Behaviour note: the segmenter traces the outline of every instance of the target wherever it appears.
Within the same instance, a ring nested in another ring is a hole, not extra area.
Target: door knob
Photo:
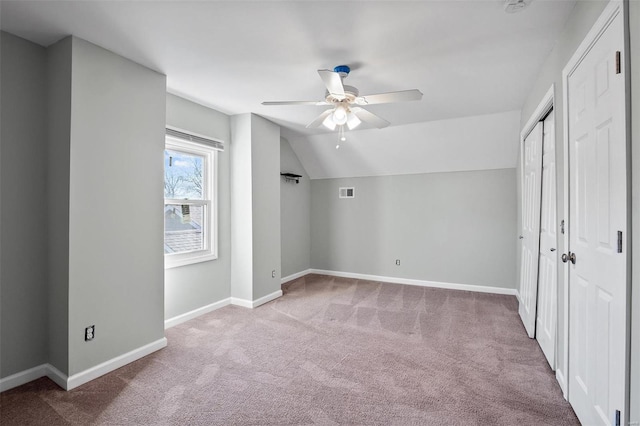
[[[576,257],[575,253],[570,252],[569,255],[569,259],[573,265],[574,264],[576,263]]]
[[[561,259],[563,263],[567,263],[569,260],[569,256],[565,253],[563,253],[561,257]]]

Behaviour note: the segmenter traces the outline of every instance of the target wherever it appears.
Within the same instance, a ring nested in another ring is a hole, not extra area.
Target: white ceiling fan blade
[[[387,103],[406,101],[421,100],[423,95],[418,89],[409,90],[393,92],[361,96],[356,99],[356,103],[360,105],[367,105]]]
[[[362,108],[358,107],[351,108],[351,112],[355,114],[360,120],[364,122],[372,125],[378,128],[382,128],[387,127],[390,123],[374,114]]]
[[[275,106],[282,105],[330,105],[325,101],[265,101],[267,102],[262,102],[262,105],[277,105]]]
[[[335,97],[340,99],[344,99],[346,97],[343,84],[342,79],[338,73],[333,71],[327,70],[317,70],[324,83],[329,93]]]
[[[306,127],[309,128],[313,128],[318,127],[323,124],[324,120],[333,112],[333,109],[328,109],[318,116],[313,122],[309,123]]]

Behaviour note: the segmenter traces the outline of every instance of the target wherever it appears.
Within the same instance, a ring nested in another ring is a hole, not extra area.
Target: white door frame
[[[569,190],[569,134],[568,93],[568,77],[573,73],[614,18],[621,14],[623,19],[625,31],[625,43],[623,57],[622,71],[625,75],[625,103],[627,107],[624,120],[629,128],[629,98],[630,76],[628,64],[624,63],[624,58],[629,58],[627,14],[623,0],[611,0],[579,46],[562,71],[563,106],[563,179],[564,199],[563,214],[565,221],[568,221],[570,197]],[[566,368],[564,380],[561,384],[564,396],[568,401],[569,372],[569,268],[564,264],[563,276],[564,280],[564,302],[563,306],[564,330],[564,364]],[[627,184],[627,235],[624,248],[627,258],[627,299],[630,293],[631,283],[631,276],[629,272],[631,265],[630,253],[631,247],[630,240],[631,220],[630,184]],[[629,382],[630,361],[629,356],[630,334],[626,340],[626,347],[620,349],[625,351],[625,406],[624,413],[627,418],[621,420],[621,424],[628,422],[629,406]],[[563,244],[565,253],[569,246],[569,227],[565,226],[566,231],[563,236]],[[629,154],[631,147],[630,132],[626,131],[627,163],[631,160]],[[627,300],[627,333],[630,331],[630,300]]]
[[[532,131],[536,124],[546,116],[553,107],[554,103],[554,96],[555,84],[552,84],[543,97],[523,128],[520,134],[520,143],[523,144],[526,137]],[[522,154],[520,159],[521,165],[523,165],[523,158]]]

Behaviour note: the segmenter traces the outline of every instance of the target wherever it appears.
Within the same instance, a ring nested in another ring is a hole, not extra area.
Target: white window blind
[[[224,151],[224,146],[223,142],[205,137],[187,133],[174,129],[166,128],[166,135],[178,139],[186,141],[198,143],[203,144],[212,148],[219,151]]]

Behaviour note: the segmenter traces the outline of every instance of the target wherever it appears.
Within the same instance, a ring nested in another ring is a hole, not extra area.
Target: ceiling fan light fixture
[[[324,120],[322,123],[327,129],[331,130],[335,130],[336,126],[336,122],[333,119],[333,114],[329,114]]]
[[[350,111],[348,114],[347,119],[347,123],[346,123],[350,131],[354,129],[360,125],[362,121],[352,112]]]
[[[342,105],[338,105],[335,109],[332,115],[334,123],[338,125],[343,125],[347,123],[348,115],[346,108]]]

